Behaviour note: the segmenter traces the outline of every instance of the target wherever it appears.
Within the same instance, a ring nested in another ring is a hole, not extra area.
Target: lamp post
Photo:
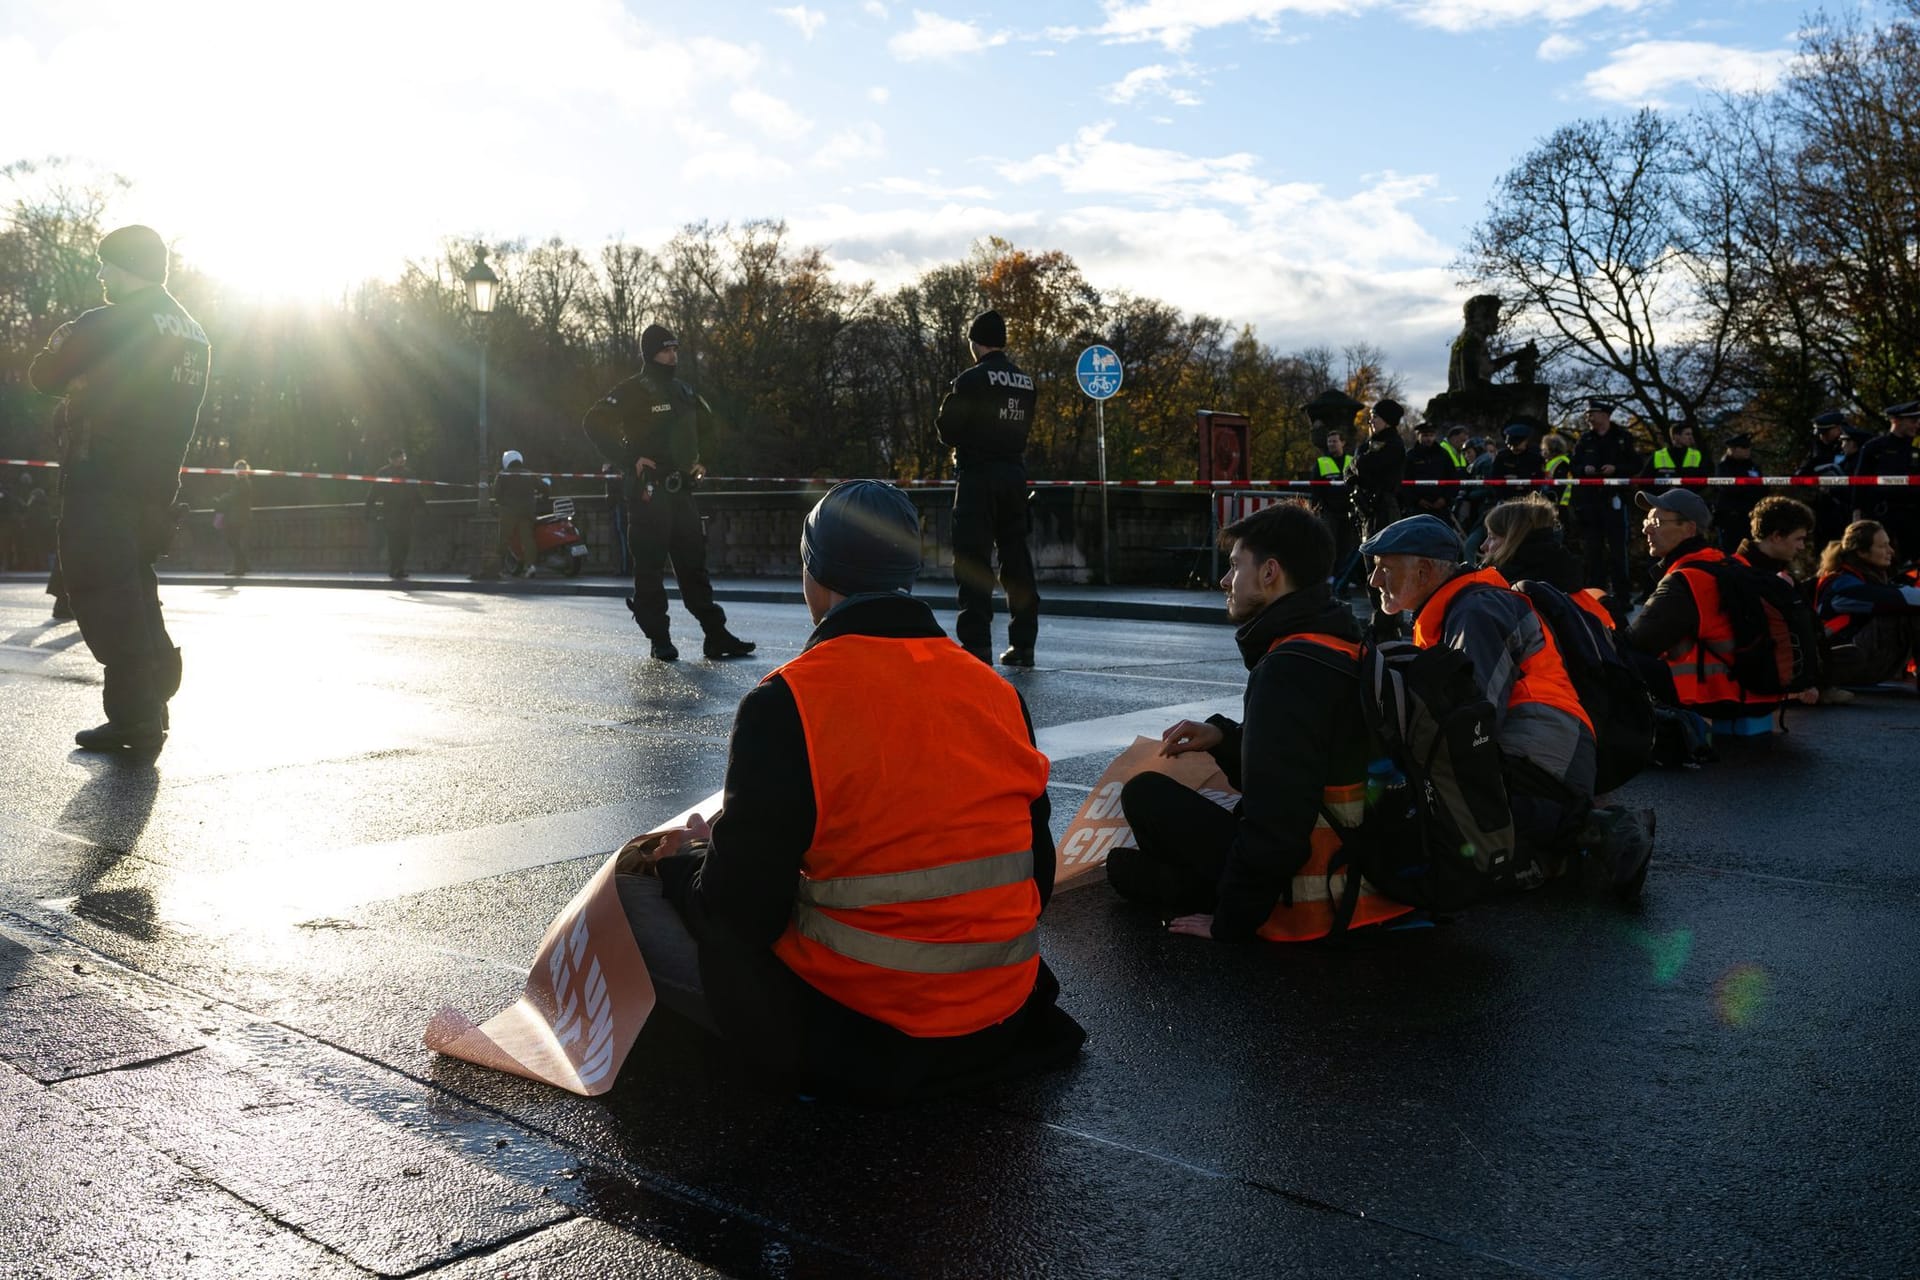
[[[485,262],[485,246],[477,246],[474,265],[463,276],[470,319],[478,343],[478,390],[476,440],[477,480],[473,527],[475,542],[472,578],[492,579],[499,577],[499,567],[495,558],[496,544],[488,504],[488,485],[491,468],[487,424],[487,351],[490,317],[498,295],[499,277]]]

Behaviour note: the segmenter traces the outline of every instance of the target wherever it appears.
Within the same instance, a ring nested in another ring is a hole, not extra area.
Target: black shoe
[[[1034,666],[1034,652],[1031,647],[1011,646],[999,654],[999,664],[1005,666],[1030,668]]]
[[[70,604],[65,597],[57,597],[52,607],[51,618],[56,621],[70,621],[74,619],[74,613]]]
[[[711,660],[720,660],[750,656],[757,647],[756,642],[746,641],[723,629],[721,632],[707,635],[703,649],[705,657]]]
[[[166,739],[166,729],[159,720],[123,726],[112,722],[75,733],[75,742],[80,749],[99,752],[148,750],[159,747]]]
[[[963,646],[969,654],[988,666],[993,666],[991,654],[986,648],[976,648]]]
[[[1594,809],[1587,829],[1583,833],[1582,888],[1592,893],[1610,892],[1622,902],[1634,902],[1640,897],[1649,869],[1656,828],[1656,816],[1653,810],[1630,811],[1619,807]]]
[[[679,652],[669,639],[663,638],[651,639],[651,655],[654,659],[667,662],[678,660]]]

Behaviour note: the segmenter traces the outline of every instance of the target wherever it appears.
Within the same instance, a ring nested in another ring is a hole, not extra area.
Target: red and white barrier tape
[[[1820,476],[1698,477],[1668,480],[1633,477],[1605,477],[1554,479],[1492,478],[1402,480],[1401,487],[1432,488],[1538,488],[1601,487],[1663,488],[1678,487],[1908,487],[1915,476]],[[1350,487],[1351,480],[1314,478],[1286,480],[1217,481],[1171,480],[1030,480],[1030,488],[1158,488],[1218,491]],[[246,473],[253,477],[292,478],[468,489],[474,484],[350,473],[254,469]],[[824,487],[842,482],[837,478],[808,477],[706,476],[701,483],[707,487],[725,484],[776,484]],[[901,488],[952,488],[953,480],[912,479],[890,481]],[[608,479],[604,472],[529,472],[547,479]],[[242,473],[232,468],[182,467],[182,475],[236,476]],[[0,459],[0,467],[57,468],[59,463],[45,460]]]

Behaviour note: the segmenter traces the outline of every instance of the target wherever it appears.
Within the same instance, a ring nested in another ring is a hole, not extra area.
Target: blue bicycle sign
[[[1088,347],[1080,354],[1076,367],[1076,376],[1080,387],[1085,394],[1098,401],[1110,398],[1120,389],[1123,381],[1123,366],[1117,354],[1109,347],[1097,344]]]

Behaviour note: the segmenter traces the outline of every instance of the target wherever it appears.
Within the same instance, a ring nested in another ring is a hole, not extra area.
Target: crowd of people
[[[1356,449],[1332,432],[1312,475],[1338,483],[1321,502],[1284,499],[1220,530],[1227,612],[1248,677],[1241,715],[1169,726],[1162,753],[1211,752],[1237,794],[1231,806],[1150,769],[1130,779],[1120,797],[1134,840],[1111,851],[1109,882],[1184,936],[1295,941],[1427,923],[1452,908],[1566,881],[1629,900],[1641,894],[1655,843],[1655,815],[1620,804],[1616,788],[1658,755],[1663,712],[1685,747],[1668,762],[1697,765],[1716,735],[1765,733],[1786,702],[1837,703],[1912,666],[1920,630],[1920,590],[1903,564],[1920,525],[1906,489],[1841,490],[1854,504],[1810,576],[1798,572],[1826,511],[1749,486],[1685,487],[1705,463],[1686,427],[1644,459],[1601,400],[1577,442],[1514,422],[1497,451],[1466,433],[1418,426],[1408,448],[1401,405],[1374,403]],[[924,561],[921,513],[898,487],[872,479],[835,485],[806,516],[800,587],[814,627],[800,653],[757,682],[738,707],[718,815],[632,840],[620,855],[618,891],[661,1002],[799,1088],[893,1101],[946,1092],[1067,1061],[1085,1041],[1039,951],[1038,921],[1055,884],[1047,764],[1020,691],[996,672],[991,650],[993,558],[1010,606],[1005,668],[1032,667],[1040,603],[1026,546],[1024,448],[1035,384],[1008,356],[1005,320],[987,311],[968,330],[976,365],[957,376],[937,418],[959,468],[953,516],[959,621],[952,639],[911,589]],[[64,506],[57,551],[82,636],[105,669],[106,724],[75,735],[83,750],[157,749],[183,669],[161,615],[152,564],[166,536],[210,361],[206,334],[166,291],[167,248],[147,227],[112,232],[98,247],[106,305],[60,327],[29,372],[34,388],[62,398]],[[677,660],[661,573],[669,560],[712,660],[751,655],[712,596],[695,498],[705,400],[678,376],[675,335],[655,324],[642,335],[643,368],[590,408],[584,424],[618,488],[635,588],[627,604],[657,661]],[[1846,422],[1819,418],[1809,472],[1912,476],[1920,402],[1889,408],[1890,429],[1850,447]],[[537,478],[509,452],[498,488],[502,552],[529,551]],[[1632,481],[1534,491],[1402,488],[1406,479],[1478,476]],[[377,485],[395,577],[403,577],[416,490]],[[1639,592],[1630,571],[1629,520],[1635,511],[1653,572]],[[1729,436],[1718,475],[1751,475],[1750,440]],[[1359,569],[1373,606],[1364,626],[1340,594]],[[250,507],[243,473],[220,508],[231,531]],[[244,572],[245,530],[229,539]],[[386,474],[408,477],[399,450]]]

